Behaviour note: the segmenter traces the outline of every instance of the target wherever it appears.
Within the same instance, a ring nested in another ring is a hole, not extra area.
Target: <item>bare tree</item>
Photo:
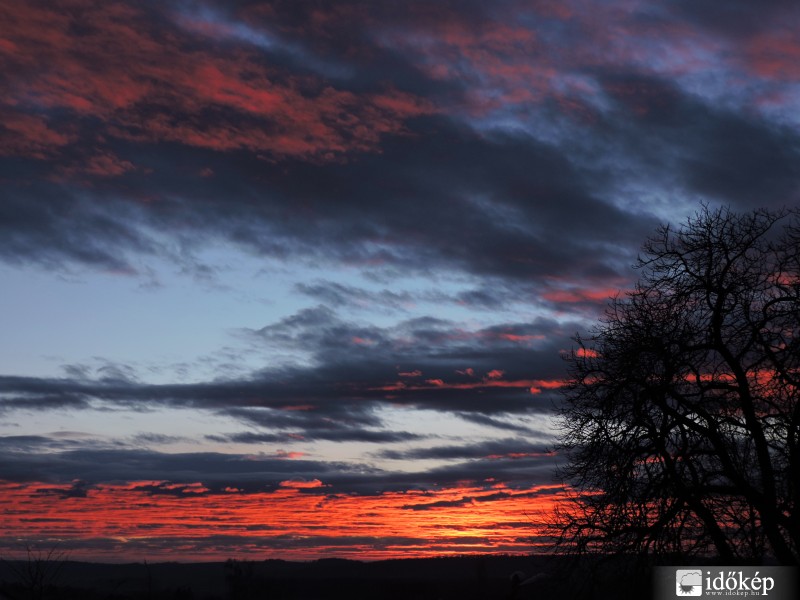
[[[60,550],[56,547],[52,547],[46,550],[36,549],[29,545],[25,546],[26,558],[19,560],[3,560],[17,579],[17,583],[25,598],[32,600],[41,600],[49,588],[55,585],[68,557],[67,553]]]
[[[729,561],[774,561],[796,565],[800,556],[800,516],[797,511],[800,482],[800,218],[799,212],[759,210],[744,214],[705,208],[677,230],[665,225],[646,244],[637,264],[641,277],[634,290],[613,299],[604,317],[588,339],[575,338],[578,346],[568,358],[572,376],[561,411],[562,447],[569,460],[562,474],[576,494],[556,513],[556,526],[561,545],[582,552],[597,552],[717,556]]]

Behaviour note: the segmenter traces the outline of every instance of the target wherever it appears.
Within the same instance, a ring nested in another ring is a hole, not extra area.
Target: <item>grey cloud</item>
[[[398,460],[418,459],[498,459],[519,457],[520,458],[529,458],[533,455],[547,455],[551,448],[540,441],[535,442],[531,439],[509,438],[505,439],[491,440],[479,443],[416,448],[404,450],[384,450],[377,453],[379,457]]]
[[[560,355],[579,326],[541,319],[528,323],[511,323],[470,331],[442,319],[416,318],[385,329],[343,321],[327,308],[308,309],[253,333],[257,339],[305,350],[312,358],[312,365],[266,369],[245,378],[201,383],[150,385],[123,379],[51,379],[0,376],[0,407],[5,410],[116,408],[148,410],[166,406],[213,410],[270,430],[296,433],[313,439],[386,438],[376,408],[392,404],[429,408],[457,414],[501,428],[522,431],[526,428],[496,419],[506,414],[550,412],[554,392],[545,389],[535,396],[529,392],[530,381],[563,379],[566,370]],[[366,433],[345,433],[358,429]]]
[[[310,56],[324,56],[344,66],[348,75],[318,71],[339,89],[356,95],[386,90],[387,72],[396,90],[450,109],[402,119],[403,132],[384,135],[378,149],[353,151],[335,162],[259,155],[255,152],[216,152],[177,143],[168,145],[108,136],[105,143],[118,155],[132,158],[141,169],[101,181],[52,180],[53,159],[25,160],[13,157],[4,162],[2,176],[13,179],[0,210],[0,256],[18,264],[77,264],[129,272],[144,271],[139,263],[157,254],[204,276],[211,268],[198,259],[203,248],[222,239],[258,255],[326,264],[349,264],[385,275],[391,271],[429,275],[451,272],[515,282],[563,279],[582,282],[629,281],[631,256],[655,224],[645,201],[617,195],[644,165],[656,193],[673,194],[675,179],[682,183],[678,193],[742,205],[763,202],[782,204],[797,201],[797,133],[746,114],[710,104],[652,73],[607,61],[584,62],[571,54],[551,66],[598,84],[612,109],[606,114],[596,109],[597,122],[562,131],[568,140],[546,141],[526,132],[525,118],[514,132],[502,127],[474,129],[456,107],[469,103],[469,91],[456,81],[431,75],[419,56],[387,48],[376,35],[391,23],[395,31],[435,36],[442,25],[456,20],[467,32],[486,23],[499,23],[516,11],[511,4],[491,5],[412,2],[402,8],[345,2],[323,22],[280,2],[265,23],[239,6],[215,6],[220,13],[268,33],[278,28]],[[395,310],[404,305],[404,295],[390,291],[363,298],[358,290],[309,283],[299,290],[331,305],[367,300]],[[655,16],[648,10],[630,17],[713,25],[709,2],[680,2]],[[106,132],[101,120],[51,114],[52,125],[77,127],[81,132],[69,149],[88,152]],[[309,68],[284,42],[257,50],[270,58],[277,81]],[[721,12],[719,22],[764,23],[784,15],[790,5],[782,2],[762,12],[739,3]],[[551,50],[561,49],[586,22],[576,18],[540,41]],[[492,308],[500,298],[487,293],[463,295],[465,301]],[[530,107],[532,112],[558,124],[558,115],[545,104]],[[244,127],[249,116],[236,113],[225,118]],[[214,177],[199,176],[211,164]],[[233,49],[248,41],[230,40]],[[175,26],[162,18],[159,28]]]
[[[136,444],[155,444],[162,445],[175,444],[188,441],[187,438],[181,436],[160,434],[149,432],[135,434],[132,439],[132,442]]]
[[[776,25],[796,23],[800,18],[796,3],[791,0],[776,0],[766,3],[753,3],[746,0],[734,0],[720,4],[711,0],[678,0],[673,7],[678,17],[685,16],[695,23],[715,32],[723,34],[740,43],[757,32],[765,30],[772,30]]]
[[[296,289],[301,293],[320,302],[329,307],[357,307],[361,309],[390,309],[394,311],[403,311],[414,301],[414,297],[408,292],[396,292],[386,289],[379,291],[371,291],[331,281],[319,281],[312,283],[301,283],[296,285]]]
[[[219,491],[228,486],[254,491],[266,491],[277,488],[281,481],[298,478],[324,479],[345,473],[352,468],[341,463],[283,459],[267,456],[260,457],[214,453],[163,453],[147,450],[123,449],[82,449],[51,453],[27,452],[2,452],[1,478],[10,481],[68,482],[80,479],[82,488],[103,483],[146,481],[166,481],[182,484],[200,483]],[[153,493],[165,491],[162,486]]]
[[[208,452],[162,452],[127,446],[120,443],[102,443],[80,436],[10,436],[0,437],[0,480],[23,482],[73,483],[71,489],[51,492],[64,496],[81,496],[94,486],[110,483],[146,481],[159,483],[145,484],[139,491],[185,497],[189,494],[221,493],[234,488],[244,493],[272,491],[288,480],[320,480],[325,487],[303,489],[301,493],[318,494],[347,493],[371,494],[393,491],[445,487],[466,481],[483,482],[490,474],[493,482],[503,482],[512,487],[552,482],[556,458],[548,452],[542,441],[547,439],[547,432],[531,432],[530,441],[516,438],[473,444],[380,452],[376,456],[407,461],[430,458],[457,462],[426,471],[411,472],[377,468],[365,462],[355,463],[308,459],[282,451],[252,454]],[[319,439],[381,443],[414,442],[425,437],[414,433],[362,430],[325,430],[308,434]],[[288,439],[262,432],[254,431],[228,435],[208,436],[215,441],[226,443],[286,443]]]
[[[158,245],[137,225],[141,220],[134,206],[126,203],[112,202],[113,209],[105,202],[99,201],[90,194],[46,183],[24,181],[20,184],[5,184],[4,200],[0,204],[0,257],[14,264],[27,264],[33,262],[45,267],[61,269],[75,263],[115,272],[134,273],[136,268],[131,260],[132,255],[153,256],[158,250]]]
[[[486,138],[441,117],[415,122],[413,136],[387,140],[380,155],[364,154],[345,164],[310,164],[290,159],[274,166],[246,156],[235,161],[223,154],[214,158],[218,173],[213,182],[198,182],[179,171],[164,172],[123,182],[125,186],[104,198],[92,191],[66,190],[47,182],[12,191],[13,202],[5,205],[8,228],[0,251],[9,261],[49,263],[78,262],[131,273],[142,270],[138,263],[156,255],[180,265],[210,242],[221,238],[259,255],[365,266],[376,261],[405,273],[433,273],[445,270],[516,280],[555,275],[580,278],[618,272],[624,244],[635,244],[654,223],[613,208],[588,188],[560,150],[525,137],[497,134]],[[193,159],[197,151],[151,147],[152,160],[181,161]],[[341,302],[348,290],[308,288],[304,291]],[[154,242],[155,236],[165,234],[182,248],[180,254]],[[489,197],[509,215],[500,218],[493,207],[473,200],[477,197]],[[163,190],[158,202],[147,204],[137,200],[155,189]],[[395,306],[404,299],[385,293],[378,301]],[[425,205],[426,219],[419,219],[409,205]],[[300,202],[308,208],[303,212],[292,209]],[[587,255],[586,247],[605,248]],[[77,228],[64,220],[68,218],[80,224]]]
[[[657,75],[620,71],[600,73],[599,81],[619,112],[607,115],[604,127],[616,144],[621,159],[646,165],[653,182],[679,181],[691,195],[746,209],[761,206],[779,207],[797,202],[800,197],[800,173],[796,167],[800,157],[800,137],[795,130],[766,120],[761,117],[710,104],[699,97],[688,93],[675,83]]]
[[[218,435],[206,436],[210,440],[221,442],[227,442],[249,444],[281,443],[288,444],[304,441],[323,440],[339,442],[353,442],[386,443],[403,442],[423,439],[429,436],[403,431],[374,430],[355,428],[350,429],[336,428],[310,428],[304,423],[300,433],[283,432],[279,433],[271,433],[252,431],[246,431],[222,436]],[[264,425],[263,420],[258,423]]]
[[[530,433],[530,429],[527,425],[510,422],[491,417],[485,414],[466,412],[456,412],[458,416],[468,421],[502,430],[526,434]]]
[[[498,492],[493,494],[481,496],[466,496],[458,500],[448,501],[437,501],[426,503],[417,503],[404,505],[402,508],[406,510],[419,511],[431,510],[436,508],[463,507],[509,498],[511,494],[504,492]],[[533,491],[527,493],[515,494],[515,497],[522,497],[535,498],[544,495],[539,491]],[[563,490],[546,489],[545,494],[547,495],[558,492]]]

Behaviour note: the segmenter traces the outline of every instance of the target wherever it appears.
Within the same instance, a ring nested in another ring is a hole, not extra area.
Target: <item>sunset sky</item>
[[[661,222],[680,224],[703,204],[743,209],[797,205],[800,195],[800,9],[796,1],[702,0],[336,1],[0,1],[0,556],[11,556],[26,544],[65,549],[72,557],[112,561],[347,557],[362,559],[541,550],[541,524],[564,491],[552,474],[559,460],[553,417],[573,336],[590,330],[611,296],[632,286],[638,248]]]

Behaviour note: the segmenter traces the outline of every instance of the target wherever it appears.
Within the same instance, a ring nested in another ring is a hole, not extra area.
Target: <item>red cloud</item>
[[[176,26],[174,15],[120,2],[92,2],[88,0],[69,0],[38,6],[22,3],[0,7],[0,19],[6,24],[4,44],[0,44],[0,61],[6,93],[0,104],[4,112],[3,153],[45,159],[81,135],[82,118],[95,129],[99,120],[103,134],[136,141],[173,142],[221,151],[244,149],[264,153],[274,157],[293,156],[313,160],[330,160],[352,151],[376,151],[382,135],[403,133],[404,119],[434,111],[430,102],[397,90],[360,94],[332,87],[319,78],[291,76],[265,64],[258,50],[245,44],[204,44],[196,37],[203,34]],[[42,109],[64,109],[73,113],[76,131],[69,134],[55,130]],[[120,174],[128,170],[123,158],[115,164],[99,157],[83,173],[104,176]],[[80,17],[80,35],[73,33]]]
[[[140,556],[143,541],[147,544],[149,554],[165,558],[174,557],[175,540],[180,540],[182,560],[221,560],[233,553],[260,557],[307,560],[333,556],[369,559],[491,553],[529,553],[533,547],[529,538],[541,531],[537,525],[566,494],[560,486],[548,485],[520,489],[497,482],[488,487],[472,481],[446,488],[365,494],[328,494],[319,480],[306,481],[288,480],[275,491],[249,493],[231,485],[219,493],[209,493],[199,484],[178,484],[171,494],[152,494],[171,485],[161,481],[93,486],[81,497],[66,496],[73,486],[66,484],[0,482],[0,501],[7,517],[0,521],[0,551],[11,556],[25,540],[60,539],[60,547],[68,550],[73,558],[96,560],[133,560]],[[280,541],[288,537],[314,540],[313,545],[285,546]],[[520,538],[519,522],[525,522],[526,537]],[[392,543],[398,535],[415,543]],[[385,539],[387,543],[376,546],[370,539]],[[230,545],[220,544],[220,538],[230,538]]]
[[[747,44],[745,49],[748,66],[757,76],[773,80],[795,82],[800,78],[800,42],[798,42],[795,28],[784,28],[765,31],[753,37]]]
[[[0,113],[0,156],[25,156],[40,159],[45,159],[50,157],[62,147],[70,143],[75,139],[74,135],[52,129],[43,117],[27,114],[7,108]]]
[[[470,79],[477,83],[470,95],[470,112],[482,113],[502,105],[521,103],[541,99],[545,90],[549,89],[556,70],[544,61],[541,54],[542,47],[534,31],[525,27],[495,22],[482,23],[479,29],[454,14],[444,18],[415,22],[412,30],[391,32],[384,37],[385,43],[419,55],[421,64],[432,78],[457,80]],[[540,60],[530,60],[535,56]]]
[[[282,488],[297,489],[313,489],[323,487],[324,484],[318,479],[314,479],[309,481],[303,480],[287,480],[280,482],[279,486]]]
[[[110,177],[122,175],[127,172],[132,171],[136,169],[135,165],[129,161],[121,159],[111,152],[102,152],[85,159],[78,159],[73,161],[72,164],[63,166],[58,168],[58,173],[59,177],[75,177],[81,175],[87,175],[95,177]]]

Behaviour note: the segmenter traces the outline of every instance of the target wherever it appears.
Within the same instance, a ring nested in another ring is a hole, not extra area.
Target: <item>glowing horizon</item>
[[[16,532],[25,531],[25,539],[37,539],[37,548],[59,548],[73,560],[124,562],[164,560],[184,562],[225,560],[231,558],[258,560],[277,558],[302,561],[336,557],[369,561],[382,559],[480,554],[527,554],[552,549],[544,536],[544,524],[554,503],[565,494],[560,486],[540,486],[529,489],[511,489],[500,483],[421,491],[387,492],[373,495],[306,493],[311,490],[324,493],[324,482],[287,481],[271,492],[244,493],[233,488],[212,495],[202,484],[172,484],[155,480],[98,486],[75,493],[75,486],[38,483],[0,485],[0,510],[7,516],[0,530],[4,555],[25,554],[22,542],[12,543]],[[533,508],[530,500],[541,496]]]
[[[564,356],[594,357],[591,347],[575,349],[603,316],[609,298],[634,288],[636,255],[659,223],[681,224],[702,205],[735,209],[800,206],[799,11],[789,3],[728,3],[718,12],[703,2],[510,0],[492,3],[220,0],[71,0],[0,2],[0,190],[0,553],[22,545],[58,543],[72,555],[109,560],[224,558],[260,553],[277,557],[396,557],[541,549],[541,523],[560,497],[557,414],[569,376]]]

